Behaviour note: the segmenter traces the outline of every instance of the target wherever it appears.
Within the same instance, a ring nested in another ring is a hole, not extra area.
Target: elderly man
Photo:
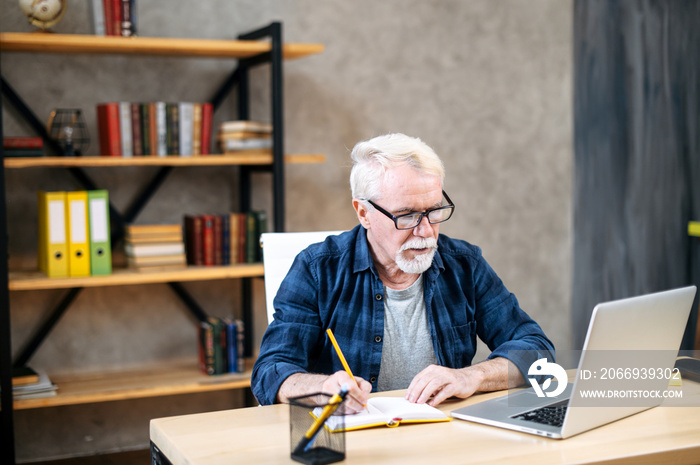
[[[309,247],[297,256],[274,301],[275,317],[265,333],[252,378],[252,391],[261,404],[284,402],[293,397],[318,392],[336,393],[343,384],[350,386],[346,408],[356,412],[366,403],[369,391],[405,389],[408,401],[436,405],[453,396],[465,398],[476,392],[503,389],[523,382],[530,364],[541,354],[549,355],[554,348],[537,323],[526,314],[474,245],[439,234],[439,224],[451,218],[455,206],[443,188],[444,166],[434,151],[419,139],[399,134],[389,134],[356,144],[351,154],[354,163],[350,178],[353,205],[360,224],[353,229]],[[331,328],[357,381],[353,382],[342,366],[325,332]],[[477,335],[492,351],[487,361],[472,365]],[[537,355],[519,357],[517,353],[532,353]]]

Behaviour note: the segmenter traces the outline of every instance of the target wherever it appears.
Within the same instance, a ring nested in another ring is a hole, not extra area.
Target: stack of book
[[[259,240],[261,234],[267,231],[267,215],[265,211],[254,211],[246,213],[207,214],[190,214],[184,216],[185,237],[187,264],[198,266],[212,266],[227,265],[239,263],[253,263],[261,261],[262,256]]]
[[[13,369],[13,376],[12,380],[13,392],[13,397],[15,400],[35,398],[55,396],[57,393],[57,387],[43,371],[36,371],[29,367],[26,366]]]
[[[144,271],[160,269],[179,268],[186,266],[185,247],[184,247],[182,227],[178,224],[160,224],[132,225],[126,226],[125,242],[124,249],[129,267]]]
[[[43,139],[40,137],[3,137],[3,152],[5,157],[34,157],[43,156]]]
[[[243,356],[244,338],[244,327],[242,321],[230,318],[208,317],[207,320],[201,322],[198,331],[198,349],[200,370],[207,375],[217,375],[227,373],[241,373],[245,371],[245,360]]]
[[[136,23],[137,19],[136,10],[136,0],[90,0],[91,12],[93,17],[94,31],[95,35],[105,35],[131,37],[136,35]]]
[[[269,151],[272,147],[272,125],[254,121],[237,120],[239,121],[232,121],[222,122],[219,126],[217,137],[220,149],[225,154],[235,153],[238,151]]]
[[[174,156],[190,157],[209,154],[211,150],[213,107],[211,103],[187,102],[168,103],[164,102],[105,102],[97,105],[98,129],[101,155],[126,157],[143,156],[155,156],[159,157]]]

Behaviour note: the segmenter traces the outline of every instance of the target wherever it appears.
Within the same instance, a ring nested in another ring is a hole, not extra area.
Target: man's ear
[[[363,202],[358,199],[354,198],[352,201],[353,207],[355,210],[359,221],[362,226],[366,229],[370,229],[370,222],[368,216],[369,210]]]

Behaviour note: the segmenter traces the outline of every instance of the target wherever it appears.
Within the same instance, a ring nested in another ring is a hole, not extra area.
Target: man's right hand
[[[279,401],[287,403],[290,398],[301,396],[318,392],[322,392],[332,394],[338,393],[343,385],[346,384],[349,390],[345,402],[345,412],[348,414],[356,413],[365,409],[369,394],[372,388],[371,384],[367,381],[359,377],[352,378],[348,373],[342,370],[329,376],[316,374],[298,373],[289,376],[281,385],[277,396]]]

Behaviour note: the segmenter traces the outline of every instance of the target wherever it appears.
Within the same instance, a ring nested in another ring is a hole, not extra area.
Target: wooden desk
[[[565,440],[548,439],[454,419],[446,423],[403,425],[396,428],[377,428],[346,433],[346,460],[342,464],[435,464],[488,463],[511,464],[535,463],[539,465],[595,463],[644,464],[659,463],[700,464],[700,407],[657,407]],[[157,419],[150,421],[150,439],[173,465],[209,465],[298,463],[291,460],[289,438],[289,405],[273,405]],[[498,392],[478,395],[466,400],[443,403],[439,408],[446,412],[462,406],[504,394]],[[684,395],[697,396],[700,406],[700,384],[684,380]],[[380,395],[402,395],[402,390]]]

